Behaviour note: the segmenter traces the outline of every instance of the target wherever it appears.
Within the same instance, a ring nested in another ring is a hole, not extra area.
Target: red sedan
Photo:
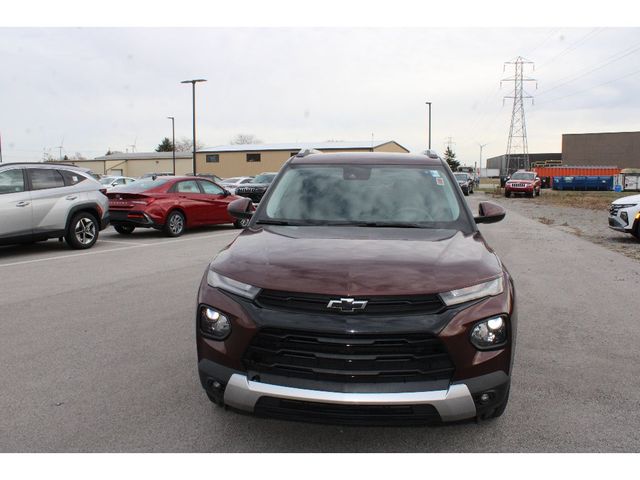
[[[244,227],[241,221],[235,220],[227,213],[227,206],[230,202],[239,198],[233,195],[212,181],[199,177],[184,177],[160,176],[140,180],[125,186],[114,189],[108,193],[111,223],[120,234],[131,234],[137,227],[163,230],[168,236],[175,237],[180,236],[187,228],[228,223],[233,223],[238,228]]]

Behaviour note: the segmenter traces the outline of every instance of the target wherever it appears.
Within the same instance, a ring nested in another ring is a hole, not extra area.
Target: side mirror
[[[227,210],[230,216],[237,219],[250,219],[253,214],[253,204],[250,198],[244,197],[233,201],[228,205]]]
[[[474,217],[476,224],[483,223],[495,223],[503,220],[506,214],[506,210],[501,206],[491,202],[480,202],[479,207],[479,216]]]

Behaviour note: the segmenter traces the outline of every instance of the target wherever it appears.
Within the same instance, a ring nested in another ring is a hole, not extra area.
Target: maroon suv
[[[480,202],[479,216],[473,217],[445,161],[421,155],[381,153],[302,153],[287,162],[255,212],[251,211],[251,199],[238,199],[229,205],[229,213],[239,219],[251,219],[246,229],[209,264],[201,283],[196,314],[198,367],[202,385],[212,402],[256,414],[312,421],[382,423],[428,423],[500,416],[507,406],[516,332],[515,292],[510,275],[479,232],[476,224],[497,222],[506,216],[503,208],[488,202]]]
[[[535,172],[521,170],[513,173],[505,185],[505,197],[509,197],[513,194],[523,194],[532,198],[540,195],[541,185],[541,181]]]

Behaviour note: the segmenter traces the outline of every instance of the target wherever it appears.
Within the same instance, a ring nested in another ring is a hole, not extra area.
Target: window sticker
[[[444,186],[444,179],[439,177],[437,178],[436,179],[436,183],[437,185]]]

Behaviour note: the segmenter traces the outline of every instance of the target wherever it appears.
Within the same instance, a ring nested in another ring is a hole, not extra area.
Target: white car
[[[127,185],[136,181],[135,178],[120,176],[105,176],[100,178],[99,182],[108,190],[112,189],[112,188],[120,186]]]
[[[609,227],[618,231],[631,234],[635,237],[640,240],[640,195],[633,195],[617,199],[611,205],[609,211]]]
[[[234,177],[225,179],[220,184],[232,194],[235,194],[235,190],[241,185],[249,182],[255,177]]]

